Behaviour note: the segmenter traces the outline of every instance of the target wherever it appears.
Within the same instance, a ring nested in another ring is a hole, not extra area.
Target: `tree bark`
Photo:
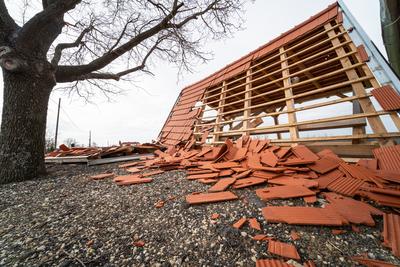
[[[55,84],[53,75],[49,71],[44,75],[35,75],[34,73],[22,72],[9,72],[3,69],[4,91],[4,98],[0,139],[0,183],[6,183],[27,180],[36,178],[40,175],[45,173],[44,155],[46,124],[46,118],[49,98],[51,91]]]

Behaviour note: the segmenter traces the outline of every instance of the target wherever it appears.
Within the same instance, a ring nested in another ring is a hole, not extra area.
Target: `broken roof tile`
[[[256,218],[249,218],[248,221],[251,228],[257,230],[261,231],[261,226],[259,222],[258,222]]]
[[[285,186],[282,186],[270,187],[259,189],[256,190],[256,193],[259,198],[263,200],[283,199],[290,198],[309,196],[312,196],[316,194],[316,193],[303,186],[295,185],[289,185]]]
[[[298,145],[294,147],[292,147],[292,152],[299,158],[306,160],[315,161],[319,159],[320,157],[310,150],[310,149],[303,145]]]
[[[315,163],[313,164],[308,165],[309,168],[318,173],[324,174],[337,168],[339,165],[338,163],[333,161],[328,158],[322,158],[320,159],[315,161]]]
[[[103,174],[99,174],[91,176],[89,177],[94,180],[99,180],[112,177],[114,176],[114,173],[101,173]]]
[[[300,260],[300,257],[295,246],[291,244],[290,244],[272,240],[268,242],[268,252],[287,258],[295,259],[296,260]]]
[[[343,195],[350,196],[354,196],[355,194],[358,190],[364,183],[364,182],[365,181],[352,178],[342,176],[335,180],[327,186],[327,189],[334,192],[339,193]]]
[[[142,174],[143,177],[147,177],[160,174],[164,173],[164,171],[162,170],[154,170],[156,171],[152,171],[147,173]]]
[[[189,175],[186,177],[188,180],[203,179],[217,178],[219,177],[219,173],[215,172],[211,173],[199,174]]]
[[[219,177],[230,176],[234,173],[234,171],[229,169],[223,169],[225,170],[221,170],[219,173]]]
[[[308,188],[317,187],[318,187],[318,181],[308,179],[300,178],[295,178],[291,176],[281,176],[271,179],[268,180],[268,183],[273,184],[280,185],[295,186],[295,185],[299,186],[303,186]]]
[[[247,220],[246,217],[243,217],[241,218],[233,224],[233,227],[237,229],[239,229],[245,224]]]
[[[387,111],[399,110],[400,108],[400,96],[398,92],[391,86],[389,85],[385,85],[385,86],[378,88],[373,89],[371,92],[372,94],[376,99],[384,110]]]
[[[255,177],[248,177],[250,178],[245,178],[237,180],[236,181],[233,185],[232,187],[236,189],[247,187],[264,183],[268,182],[264,179]]]
[[[317,202],[317,198],[314,194],[314,196],[307,196],[303,197],[303,199],[306,203],[311,204]]]
[[[326,173],[322,175],[317,179],[318,183],[318,187],[321,189],[325,189],[328,185],[332,183],[341,177],[343,177],[343,173],[341,171],[337,170],[333,170],[333,171]]]
[[[116,184],[121,186],[124,185],[130,185],[137,184],[148,183],[152,182],[153,179],[151,178],[147,178],[131,177],[133,178],[128,178],[121,180],[119,180]]]
[[[239,198],[236,195],[229,191],[225,191],[221,192],[209,193],[204,193],[187,195],[186,197],[186,201],[190,204],[197,204],[208,203],[224,201],[235,200]]]
[[[265,150],[261,155],[261,163],[265,164],[271,167],[275,167],[277,165],[278,161],[278,159],[273,152],[269,150]]]
[[[234,178],[239,179],[244,178],[248,176],[252,173],[252,170],[249,170],[242,172],[238,174],[231,176]]]
[[[262,209],[262,213],[267,222],[278,223],[285,223],[297,225],[317,225],[336,226],[340,226],[348,222],[344,218],[331,209],[324,208],[304,207],[275,206],[269,206]]]
[[[380,169],[389,171],[393,171],[399,173],[400,171],[400,145],[396,145],[394,146],[382,147],[374,149],[373,148],[373,153],[376,159],[378,159],[378,164]]]
[[[363,257],[357,256],[353,256],[355,257],[351,257],[351,259],[367,267],[395,267],[398,265],[391,264],[391,263],[379,260],[370,259]]]
[[[237,178],[220,178],[218,182],[208,189],[209,192],[214,192],[225,191],[228,187],[234,183],[235,183],[236,179]]]
[[[226,162],[214,163],[212,165],[213,168],[218,169],[227,169],[235,167],[240,167],[240,165],[238,163],[234,162],[228,162],[230,161]]]
[[[135,167],[132,167],[125,170],[128,172],[131,173],[137,173],[141,171],[141,169]]]
[[[290,235],[292,240],[295,241],[300,239],[300,235],[295,230],[291,230]]]
[[[277,259],[258,259],[256,262],[256,267],[294,267],[294,265],[290,264],[287,263],[281,260]]]
[[[395,214],[386,214],[385,212],[384,217],[384,223],[383,236],[384,240],[383,245],[392,249],[392,253],[397,257],[400,257],[400,216]]]

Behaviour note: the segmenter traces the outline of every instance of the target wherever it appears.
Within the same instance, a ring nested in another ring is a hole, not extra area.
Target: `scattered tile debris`
[[[300,260],[300,257],[295,246],[291,244],[281,242],[272,240],[271,239],[268,243],[268,252],[287,258],[298,260]]]
[[[94,180],[99,180],[109,178],[114,176],[114,173],[102,173],[104,174],[99,174],[91,176],[90,178]]]

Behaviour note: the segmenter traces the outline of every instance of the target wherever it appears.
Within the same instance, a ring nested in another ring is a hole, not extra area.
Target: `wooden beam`
[[[247,130],[247,129],[251,128],[250,126],[250,122],[248,118],[250,117],[251,113],[251,98],[252,94],[251,89],[251,82],[252,78],[251,73],[251,69],[248,69],[246,74],[247,74],[246,80],[245,93],[244,103],[243,122],[243,133],[244,135],[248,135],[249,134]]]
[[[286,55],[284,47],[281,47],[280,49],[282,65],[282,69],[284,69],[282,72],[282,76],[285,89],[284,91],[286,99],[287,98],[291,98],[287,100],[286,101],[286,108],[289,113],[288,114],[288,118],[289,124],[293,124],[297,122],[296,114],[294,110],[295,106],[293,96],[293,89],[289,86],[291,86],[290,74],[289,69],[285,68],[288,66],[288,62],[286,59]],[[291,126],[289,127],[290,137],[292,141],[296,141],[298,139],[299,135],[298,131],[297,126]]]
[[[387,131],[379,116],[371,116],[373,117],[368,117],[368,121],[374,133],[378,134],[383,133],[387,133]],[[363,98],[358,100],[362,109],[366,113],[372,113],[376,112],[376,111],[370,99],[368,98]],[[352,84],[353,91],[356,96],[363,96],[367,94],[367,93],[362,82],[356,82]],[[345,72],[349,80],[356,80],[361,77],[359,77],[355,69],[349,69],[345,71]],[[343,68],[347,68],[353,65],[351,62],[349,57],[345,57],[340,59],[341,65],[342,63]],[[336,36],[336,34],[332,28],[330,24],[324,26],[327,31],[328,29],[328,35],[330,38]],[[340,47],[335,50],[338,56],[339,57],[347,53],[346,52],[343,47]],[[336,37],[331,39],[332,45],[337,47],[340,43],[339,38]]]
[[[219,106],[220,106],[217,110],[217,115],[215,124],[214,129],[212,141],[214,142],[219,141],[220,136],[221,135],[216,133],[222,131],[222,128],[220,124],[222,119],[223,110],[224,110],[225,97],[226,85],[226,81],[223,81],[223,85],[221,89],[220,100]]]

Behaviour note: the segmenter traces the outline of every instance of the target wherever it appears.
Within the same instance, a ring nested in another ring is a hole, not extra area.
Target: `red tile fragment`
[[[294,267],[294,265],[290,264],[287,263],[282,260],[276,259],[258,259],[256,262],[256,267]]]
[[[337,170],[334,170],[332,171],[322,175],[317,179],[318,183],[318,187],[321,189],[324,189],[329,185],[338,179],[342,177],[343,177],[343,173],[341,171]]]
[[[245,178],[237,180],[236,181],[233,185],[232,187],[236,189],[238,189],[255,185],[266,183],[266,180],[261,178],[253,177],[248,177],[250,178]]]
[[[70,148],[64,144],[62,144],[59,146],[60,150],[65,151],[70,151]]]
[[[132,173],[139,173],[141,170],[138,168],[133,167],[131,168],[126,169],[127,172]]]
[[[382,87],[374,89],[371,92],[372,94],[376,99],[380,105],[384,110],[389,111],[399,110],[400,108],[400,96],[398,92],[392,87],[389,85],[387,85]]]
[[[164,206],[165,205],[165,201],[160,200],[159,202],[158,200],[157,204],[156,202],[154,206],[157,208],[160,208]]]
[[[239,229],[245,224],[247,220],[246,217],[243,217],[241,218],[236,222],[233,224],[233,227],[237,229]]]
[[[234,162],[222,162],[220,163],[213,163],[212,166],[213,168],[218,169],[227,169],[236,167],[240,167],[240,165],[238,163]]]
[[[222,191],[224,192],[208,193],[202,193],[193,195],[187,195],[186,198],[186,202],[190,204],[199,204],[216,202],[234,200],[239,199],[236,195],[231,192],[227,191]]]
[[[267,222],[276,223],[280,223],[280,222],[297,225],[317,225],[336,226],[340,226],[348,222],[334,211],[331,209],[324,208],[304,207],[275,206],[269,206],[262,209],[262,213]]]
[[[139,247],[143,247],[145,244],[146,243],[142,240],[137,240],[139,241],[134,241],[133,244],[134,246]]]
[[[199,174],[189,175],[187,177],[188,180],[203,179],[206,179],[215,178],[219,177],[219,173],[207,173],[203,174]]]
[[[388,171],[392,171],[398,173],[400,173],[400,145],[394,145],[396,146],[382,147],[374,149],[373,150],[374,157],[378,159],[378,164],[380,169]]]
[[[291,147],[282,147],[275,153],[278,158],[281,159],[285,157],[287,155],[288,155],[291,150]]]
[[[335,235],[339,235],[343,234],[347,232],[346,230],[338,229],[332,229],[332,234]]]
[[[277,165],[278,161],[278,159],[273,152],[269,150],[265,150],[261,155],[261,163],[265,164],[271,167],[275,167]]]
[[[259,222],[258,222],[256,218],[250,218],[248,219],[250,227],[256,230],[262,231],[261,230],[261,226]]]
[[[291,239],[295,241],[300,239],[300,235],[295,230],[291,230],[290,237],[291,235]]]
[[[310,150],[310,149],[303,145],[298,145],[294,147],[292,147],[292,152],[299,158],[306,160],[315,161],[319,159],[320,157]]]
[[[352,231],[358,233],[360,232],[360,228],[355,225],[351,225]]]
[[[354,199],[346,197],[333,193],[324,193],[324,195],[329,202],[329,208],[333,208],[336,212],[342,216],[351,223],[358,224],[365,224],[371,226],[376,225],[371,215],[383,215],[383,212],[373,207],[368,204],[361,201],[358,201]]]
[[[355,261],[364,266],[369,267],[395,267],[398,266],[384,261],[378,260],[368,259],[368,258],[357,256],[359,257],[352,257],[351,259]]]
[[[317,198],[314,194],[314,196],[309,196],[303,197],[304,201],[309,204],[311,204],[317,202]]]
[[[384,240],[383,245],[389,248],[391,248],[393,255],[397,257],[400,257],[400,216],[398,215],[385,213],[383,217],[384,219],[384,223],[383,236]]]
[[[120,168],[124,168],[136,166],[140,164],[140,162],[136,161],[134,162],[130,162],[123,164],[117,166]]]
[[[252,173],[252,170],[249,170],[242,172],[238,174],[231,176],[234,178],[239,179],[244,178],[248,176]]]
[[[164,173],[165,172],[161,170],[157,170],[155,171],[154,171],[142,174],[143,177],[147,177],[155,175]]]
[[[299,197],[308,196],[312,196],[316,193],[303,186],[294,185],[294,186],[288,185],[290,186],[281,186],[271,187],[259,189],[256,190],[256,193],[259,198],[263,200],[282,199]]]
[[[221,178],[223,179],[219,179],[219,181],[207,190],[210,192],[216,192],[225,191],[228,187],[234,183],[235,183],[236,179],[237,178]]]
[[[277,255],[287,258],[295,259],[296,260],[300,260],[300,257],[295,246],[291,244],[290,244],[272,240],[268,242],[268,252]]]
[[[261,241],[270,240],[271,238],[264,234],[259,234],[252,237],[252,239],[256,241]]]
[[[204,184],[210,184],[215,183],[219,180],[217,179],[209,178],[211,179],[198,179],[196,180]]]
[[[359,55],[362,62],[368,62],[370,59],[368,54],[364,46],[364,45],[360,44],[362,45],[357,46],[357,50],[358,54]]]
[[[226,170],[221,170],[219,174],[219,177],[230,176],[234,173],[234,171],[229,169],[224,169]]]
[[[400,208],[400,198],[396,196],[387,195],[370,192],[364,191],[358,191],[358,195],[369,198],[370,199],[381,205],[386,206],[397,208]]]
[[[154,179],[150,178],[144,178],[138,177],[134,175],[128,175],[124,176],[116,177],[116,179],[119,178],[116,183],[121,186],[124,185],[130,185],[137,184],[153,182],[151,181]]]
[[[289,176],[282,176],[268,180],[268,183],[273,184],[280,185],[295,186],[295,185],[299,186],[303,186],[308,188],[317,187],[318,187],[318,182],[314,180],[305,179],[301,178],[296,178]]]
[[[218,213],[214,213],[211,215],[211,219],[214,220],[218,219],[220,216]]]
[[[320,159],[315,161],[315,163],[308,166],[309,168],[318,173],[324,174],[332,170],[336,169],[339,165],[338,163],[333,161],[328,158],[322,158]]]
[[[368,169],[370,169],[376,171],[378,168],[378,160],[376,159],[360,159],[357,163],[357,165],[362,166]]]
[[[358,190],[364,183],[364,181],[348,177],[344,177],[342,176],[337,179],[328,185],[327,188],[328,190],[347,196],[354,196],[355,194]]]
[[[114,176],[114,173],[102,173],[104,174],[99,174],[91,176],[89,177],[94,180],[99,180],[112,177]]]

